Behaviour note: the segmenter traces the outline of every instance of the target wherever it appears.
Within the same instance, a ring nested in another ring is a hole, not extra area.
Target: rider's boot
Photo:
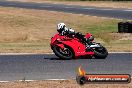
[[[86,52],[87,52],[91,51],[90,46],[89,44],[84,45],[86,46]]]

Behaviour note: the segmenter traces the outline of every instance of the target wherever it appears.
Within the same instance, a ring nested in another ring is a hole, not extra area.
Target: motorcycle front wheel
[[[74,56],[74,54],[71,48],[67,47],[66,47],[63,49],[62,49],[58,46],[53,46],[53,51],[55,54],[57,56],[62,59],[72,59]]]
[[[106,48],[102,46],[101,47],[95,48],[94,51],[95,55],[94,55],[96,59],[104,59],[108,56],[108,52]]]

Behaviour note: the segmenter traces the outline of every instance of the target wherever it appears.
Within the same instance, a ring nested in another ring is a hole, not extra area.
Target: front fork
[[[101,44],[99,43],[91,43],[93,44],[88,45],[90,44],[85,44],[86,48],[86,52],[90,51],[94,52],[94,49],[97,48],[101,47]]]

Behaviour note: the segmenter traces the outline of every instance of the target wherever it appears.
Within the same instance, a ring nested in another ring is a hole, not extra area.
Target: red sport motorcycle
[[[91,45],[87,45],[87,43],[82,41],[81,39],[77,38],[77,36],[67,37],[69,36],[63,36],[58,33],[57,32],[54,36],[54,37],[51,38],[51,42],[50,44],[51,48],[55,54],[55,55],[59,57],[59,58],[66,59],[78,58],[82,56],[89,56],[99,59],[105,59],[107,57],[108,53],[106,48],[104,47],[99,43],[97,43],[93,41],[94,39],[93,37],[90,44]],[[92,34],[88,33],[85,34],[87,35],[83,35],[87,38],[90,38]]]

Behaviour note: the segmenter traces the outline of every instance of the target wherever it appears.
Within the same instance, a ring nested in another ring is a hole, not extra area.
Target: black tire
[[[53,46],[53,51],[55,54],[57,56],[61,59],[70,59],[74,58],[74,54],[71,48],[67,47],[64,48],[67,50],[68,54],[66,54],[62,51],[64,50],[60,50],[62,49],[58,46]]]
[[[104,59],[108,56],[108,52],[106,48],[102,46],[101,47],[95,48],[94,51],[95,55],[94,55],[96,59]]]

